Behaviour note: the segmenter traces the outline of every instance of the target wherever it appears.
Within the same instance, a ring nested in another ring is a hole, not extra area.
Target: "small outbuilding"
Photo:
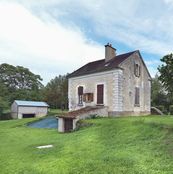
[[[49,105],[47,103],[39,101],[29,101],[15,100],[11,106],[11,112],[12,118],[16,118],[20,119],[24,118],[39,117],[46,116],[47,114]]]
[[[93,117],[94,116],[98,116],[107,117],[107,107],[101,106],[97,106],[93,107],[87,106],[89,107],[81,108],[81,109],[69,112],[63,115],[59,115],[57,116],[58,120],[58,131],[61,132],[70,132],[76,129],[77,127],[77,122],[80,120]]]

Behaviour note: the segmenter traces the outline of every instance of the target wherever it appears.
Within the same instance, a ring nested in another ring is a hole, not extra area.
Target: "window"
[[[134,66],[134,73],[136,77],[139,77],[141,72],[140,73],[141,69],[141,68],[139,64],[137,63],[135,63]]]
[[[83,105],[83,88],[84,87],[80,86],[78,88],[78,103],[79,105]]]
[[[87,103],[89,103],[93,101],[93,93],[85,93],[83,96],[83,101]]]
[[[135,87],[135,106],[139,106],[140,104],[140,91],[139,87]]]

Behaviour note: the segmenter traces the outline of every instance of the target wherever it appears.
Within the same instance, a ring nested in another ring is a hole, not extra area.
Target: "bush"
[[[78,130],[82,128],[91,126],[93,124],[91,123],[86,122],[88,121],[83,120],[79,120],[76,125],[76,129],[74,130]]]
[[[1,116],[3,112],[3,108],[1,106],[0,108],[0,116]]]
[[[173,114],[173,105],[170,105],[169,107],[169,111],[172,116]]]
[[[11,114],[12,113],[2,113],[0,116],[0,120],[8,120],[12,119]]]

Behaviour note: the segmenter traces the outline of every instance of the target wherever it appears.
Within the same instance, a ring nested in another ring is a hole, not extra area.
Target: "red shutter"
[[[103,104],[103,99],[104,95],[103,97],[104,93],[104,85],[103,84],[101,85],[97,85],[97,104]]]
[[[83,95],[83,88],[84,87],[80,86],[78,88],[78,95]]]

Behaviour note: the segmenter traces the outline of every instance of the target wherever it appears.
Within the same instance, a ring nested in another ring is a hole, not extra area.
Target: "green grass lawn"
[[[39,129],[26,127],[24,124],[35,119],[12,120],[0,122],[0,173],[5,174],[80,174],[84,173],[101,174],[173,174],[173,117],[167,116],[163,117],[155,116],[151,117],[137,117],[115,118],[108,118],[88,120],[85,121],[93,124],[89,127],[83,128],[78,131],[72,133],[60,134],[54,129]],[[36,146],[41,145],[46,145],[51,143],[55,147],[48,149],[36,149]]]
[[[55,109],[51,109],[51,107],[48,111],[48,115],[50,116],[55,115],[61,115],[68,112],[68,110]]]

